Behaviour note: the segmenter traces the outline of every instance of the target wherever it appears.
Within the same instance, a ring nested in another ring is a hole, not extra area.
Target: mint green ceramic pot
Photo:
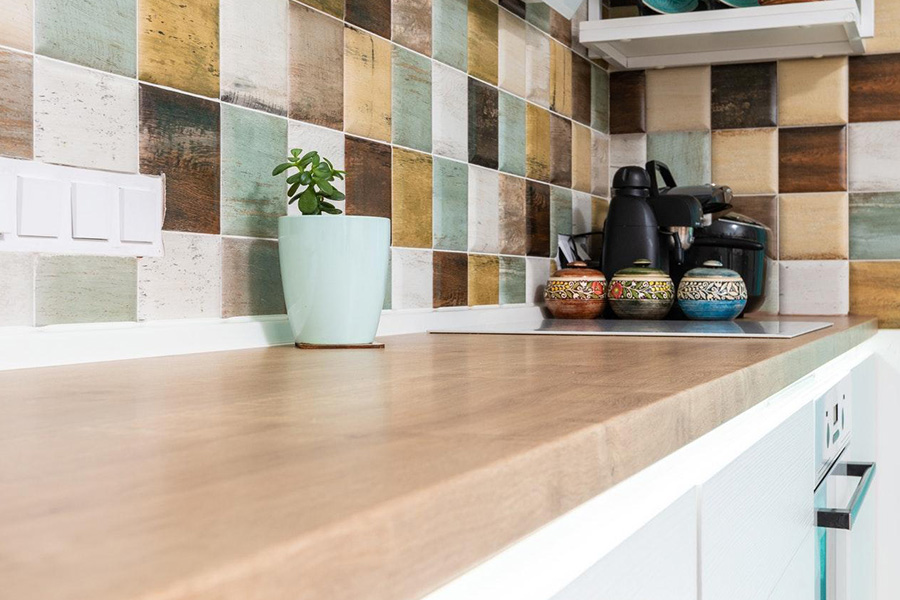
[[[384,303],[389,260],[391,228],[389,219],[363,216],[297,216],[279,217],[279,252],[286,307],[295,343],[332,345],[368,344],[374,341]]]

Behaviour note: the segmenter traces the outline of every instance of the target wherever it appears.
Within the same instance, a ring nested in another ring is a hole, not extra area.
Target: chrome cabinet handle
[[[830,474],[861,478],[851,498],[848,508],[836,509],[817,509],[816,521],[818,527],[834,529],[851,530],[854,523],[868,492],[875,474],[876,463],[838,463]]]

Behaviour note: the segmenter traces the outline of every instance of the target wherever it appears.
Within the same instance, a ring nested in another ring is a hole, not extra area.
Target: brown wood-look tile
[[[433,176],[433,165],[431,155],[394,147],[392,165],[392,244],[397,247],[418,248],[431,248],[433,236],[432,224]]]
[[[344,19],[344,0],[301,0],[303,3],[330,14],[340,19]]]
[[[834,126],[830,127],[819,127],[784,129],[779,130],[779,192],[786,193],[841,191],[847,191],[847,135],[845,126]]]
[[[499,6],[507,10],[520,18],[525,19],[526,17],[526,12],[527,4],[522,0],[499,0]]]
[[[770,231],[767,246],[767,255],[774,259],[778,260],[779,243],[778,234],[779,230],[778,221],[778,200],[776,195],[760,195],[756,196],[735,196],[731,202],[734,207],[734,211],[749,217],[769,227]]]
[[[341,130],[343,128],[344,84],[343,76],[344,66],[344,27],[340,22],[294,2],[289,2],[290,34],[290,118]],[[319,70],[322,64],[328,64],[328,77],[322,77]]]
[[[777,66],[773,61],[764,63],[724,65],[713,65],[711,75],[711,93],[712,129],[727,129],[773,127],[777,125]]]
[[[550,251],[550,190],[549,185],[532,181],[527,181],[526,188],[526,255],[533,256],[549,257]]]
[[[555,114],[551,114],[550,129],[550,183],[567,188],[572,187],[572,122]]]
[[[360,27],[385,38],[391,38],[391,22],[392,4],[391,0],[346,0],[345,7],[345,20],[349,23]]]
[[[428,56],[432,54],[432,0],[392,0],[392,38],[394,42]]]
[[[526,179],[501,173],[499,180],[499,205],[500,253],[508,255],[524,255],[526,250]]]
[[[569,117],[572,115],[572,53],[569,48],[559,43],[551,42],[551,71],[550,94],[550,106],[551,110]]]
[[[499,98],[497,89],[470,77],[468,81],[468,142],[469,162],[478,165],[494,169],[498,168],[499,160]]]
[[[900,120],[900,54],[872,56],[859,56],[849,57],[849,112],[850,122],[868,122]]]
[[[346,186],[346,214],[392,218],[392,155],[391,146],[368,140],[347,136],[345,142]]]
[[[33,58],[29,56],[0,49],[0,155],[28,159],[33,158]]]
[[[550,112],[536,105],[529,103],[526,106],[526,177],[542,181],[549,181],[550,177]]]
[[[140,87],[140,173],[156,175],[166,174],[166,211],[164,229],[168,230],[215,234],[220,233],[220,112],[219,103],[143,84]]]
[[[577,54],[572,53],[572,115],[573,119],[585,125],[590,125],[592,113],[591,112],[592,93],[591,88],[591,65],[588,60]]]
[[[610,74],[609,78],[610,90],[609,95],[611,100],[609,106],[610,134],[646,133],[646,76],[644,71],[624,71]]]
[[[391,141],[392,127],[392,44],[362,30],[346,27],[344,34],[344,117],[345,132],[352,134],[384,141]]]
[[[265,315],[280,315],[286,313],[283,292],[277,241],[259,239],[222,237],[222,317]]]
[[[463,252],[446,252],[434,251],[433,256],[433,308],[466,306],[468,302],[468,255]]]
[[[490,0],[468,0],[468,64],[469,74],[477,78],[497,86],[499,59],[498,51],[499,24],[498,5]]]
[[[499,305],[499,257],[494,255],[480,255],[470,254],[468,258],[468,306]]]
[[[900,328],[900,296],[897,289],[897,283],[900,278],[900,261],[857,262],[850,261],[850,314],[857,315],[876,316],[879,320],[879,328]]]
[[[550,33],[552,37],[560,41],[567,47],[571,47],[572,43],[572,21],[554,10],[550,9]]]

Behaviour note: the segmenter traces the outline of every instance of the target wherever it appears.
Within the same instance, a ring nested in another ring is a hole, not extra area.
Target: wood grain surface
[[[499,179],[499,233],[500,253],[507,255],[524,255],[526,247],[526,179],[501,173]]]
[[[847,191],[847,132],[845,126],[779,129],[779,192],[783,193]]]
[[[433,256],[433,308],[466,306],[468,301],[468,260],[466,252],[446,252],[434,251]]]
[[[885,328],[900,328],[900,304],[897,300],[897,282],[900,277],[900,261],[875,261],[871,262],[854,261],[850,262],[850,311],[873,315],[878,318],[879,326]]]
[[[572,53],[572,115],[573,119],[585,125],[591,125],[591,105],[592,101],[591,84],[591,63],[586,59],[577,54]]]
[[[531,256],[549,257],[550,249],[550,190],[549,185],[528,180],[526,184],[526,255]]]
[[[749,64],[713,65],[711,71],[711,125],[713,129],[727,129],[765,127],[773,127],[777,125],[777,66],[775,62]]]
[[[646,76],[644,71],[628,71],[609,74],[609,97],[616,100],[608,103],[609,117],[609,132],[613,134],[646,133]]]
[[[343,126],[344,90],[344,27],[340,22],[291,1],[289,5],[290,30],[289,40],[290,56],[289,104],[290,118],[300,120],[341,130]],[[332,77],[320,77],[317,70],[320,64],[328,64]]]
[[[498,5],[490,0],[468,0],[468,38],[467,42],[468,58],[468,71],[470,75],[496,86],[498,82],[498,34],[499,26]]]
[[[18,158],[31,159],[33,155],[33,57],[4,50],[0,50],[0,155]]]
[[[497,89],[471,77],[468,80],[468,154],[470,163],[494,169],[498,168],[499,160],[499,98]]]
[[[572,188],[572,121],[551,113],[550,126],[550,183],[568,188]]]
[[[431,56],[432,50],[432,0],[392,0],[392,38],[394,42],[400,44],[427,56]]]
[[[431,155],[395,147],[393,151],[392,170],[392,244],[399,247],[432,248],[433,161]]]
[[[352,134],[387,142],[391,142],[392,124],[392,44],[367,32],[349,27],[344,28],[344,123],[346,132]]]
[[[870,56],[851,57],[849,63],[849,81],[850,91],[849,100],[850,122],[870,122],[900,120],[900,55],[880,55]]]
[[[345,160],[347,167],[346,190],[346,214],[391,218],[392,186],[391,176],[392,166],[392,146],[347,135],[345,145]]]
[[[391,0],[345,0],[345,18],[347,22],[367,30],[384,38],[390,39],[391,33]]]

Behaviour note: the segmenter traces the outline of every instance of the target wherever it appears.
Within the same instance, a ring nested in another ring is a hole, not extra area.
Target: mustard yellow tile
[[[4,45],[30,52],[33,48],[33,0],[0,0],[0,45]]]
[[[468,62],[469,74],[477,78],[497,86],[498,80],[498,36],[499,26],[498,5],[490,0],[468,0]]]
[[[696,131],[709,130],[711,126],[711,69],[709,66],[675,68],[646,71],[647,132],[678,131]]]
[[[603,230],[608,212],[610,201],[593,195],[591,199],[592,206],[591,221],[592,227],[592,231],[598,231]]]
[[[139,78],[148,82],[209,97],[219,97],[219,0],[139,0]]]
[[[849,259],[849,201],[847,193],[813,193],[811,194],[782,194],[779,199],[779,230],[780,258],[784,260],[834,260]]]
[[[778,121],[781,126],[843,124],[848,122],[848,98],[849,90],[847,57],[832,57],[828,58],[784,61],[778,64]]]
[[[489,305],[499,304],[499,257],[492,255],[468,255],[468,306]]]
[[[346,27],[344,37],[344,123],[346,132],[365,137],[390,142],[392,129],[391,60],[392,51],[390,42],[355,28]]]
[[[572,113],[572,54],[568,48],[553,40],[551,44],[551,67],[550,106],[553,111],[571,117]]]
[[[875,3],[875,21],[876,25],[875,38],[866,41],[866,53],[883,53],[900,51],[900,4],[895,0],[880,0]]]
[[[712,180],[720,184],[731,186],[735,194],[755,194],[776,193],[778,188],[778,137],[776,129],[739,129],[712,131]]]
[[[900,328],[900,296],[897,291],[897,282],[900,277],[900,261],[857,262],[850,262],[850,313],[856,315],[878,316],[880,328]]]
[[[572,184],[575,189],[586,192],[591,192],[591,130],[587,127],[573,122],[572,137]]]
[[[542,181],[549,181],[550,175],[550,112],[529,102],[526,106],[526,177]]]
[[[393,152],[392,167],[392,245],[396,247],[425,248],[432,248],[432,198],[433,192],[432,159],[430,155],[399,148],[395,148]]]

